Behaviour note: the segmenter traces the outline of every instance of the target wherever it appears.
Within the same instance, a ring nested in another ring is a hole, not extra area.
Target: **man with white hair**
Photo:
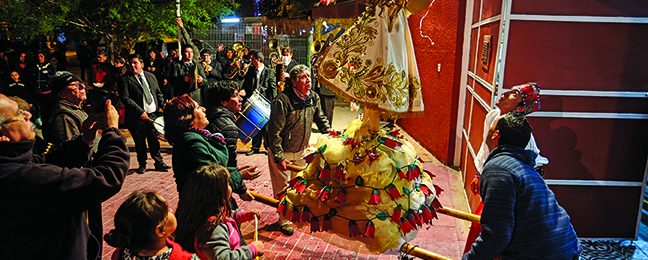
[[[273,100],[267,132],[269,170],[274,194],[277,198],[283,196],[285,188],[288,187],[288,181],[293,177],[291,171],[287,170],[287,164],[305,166],[304,154],[310,138],[312,122],[316,123],[321,133],[328,133],[331,129],[328,121],[322,111],[319,96],[311,90],[311,80],[309,68],[303,65],[297,65],[290,72],[290,85]],[[280,216],[279,224],[281,228],[281,232],[286,235],[292,235],[294,231],[293,224]]]

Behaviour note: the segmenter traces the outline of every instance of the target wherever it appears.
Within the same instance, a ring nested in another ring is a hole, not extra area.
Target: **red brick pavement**
[[[265,242],[266,250],[265,259],[396,259],[399,252],[387,252],[380,255],[364,253],[361,245],[356,246],[340,237],[324,232],[310,234],[308,226],[297,229],[293,236],[284,236],[280,232],[268,230],[264,227],[275,223],[278,219],[275,209],[255,201],[249,202],[243,202],[235,195],[241,208],[251,211],[257,211],[261,215],[259,227],[259,239]],[[178,196],[172,172],[160,172],[152,171],[153,162],[149,159],[148,165],[151,170],[141,175],[133,173],[137,165],[135,153],[131,153],[131,174],[127,178],[121,191],[111,199],[103,203],[104,234],[113,228],[113,221],[114,213],[130,192],[142,188],[155,190],[168,200],[172,208],[177,208]],[[468,228],[467,222],[439,214],[439,219],[434,221],[434,226],[419,230],[417,237],[409,243],[454,259],[459,259],[465,242]],[[465,208],[466,200],[463,192],[459,174],[442,166],[428,162],[424,164],[424,168],[435,174],[434,183],[446,190],[441,195],[440,199],[443,205],[458,209]],[[248,156],[238,154],[239,164],[256,164],[264,174],[259,178],[246,184],[249,188],[263,194],[272,195],[266,154],[259,154]],[[253,237],[254,225],[246,222],[241,228],[246,240],[251,241]],[[104,259],[108,259],[113,252],[113,248],[104,243]],[[164,159],[167,164],[171,165],[171,154],[164,154]],[[336,246],[342,244],[346,244],[344,248]],[[356,248],[356,250],[350,250],[345,248]]]

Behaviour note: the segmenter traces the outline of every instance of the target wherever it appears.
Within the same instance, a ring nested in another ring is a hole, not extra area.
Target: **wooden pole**
[[[407,254],[424,259],[445,260],[450,260],[451,258],[446,257],[411,244],[405,243],[401,246],[400,251]],[[277,199],[258,193],[254,191],[250,191],[250,193],[254,198],[257,201],[269,206],[276,207],[278,206],[279,202]]]
[[[178,55],[179,61],[182,61],[182,53],[181,42],[182,34],[181,29],[182,28],[178,27]],[[181,18],[181,11],[180,4],[180,0],[176,0],[176,14],[177,18]]]

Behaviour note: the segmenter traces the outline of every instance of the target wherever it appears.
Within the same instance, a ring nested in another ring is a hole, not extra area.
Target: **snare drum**
[[[237,119],[236,124],[239,130],[239,137],[243,143],[249,142],[252,138],[258,134],[260,130],[264,127],[269,120],[271,106],[269,101],[259,93],[255,91],[247,101]]]

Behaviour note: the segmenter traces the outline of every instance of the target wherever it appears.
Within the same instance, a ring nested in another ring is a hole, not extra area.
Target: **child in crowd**
[[[264,246],[262,242],[256,240],[247,246],[239,228],[240,223],[253,219],[256,213],[239,210],[232,212],[229,207],[229,202],[232,190],[229,184],[230,177],[227,169],[221,165],[211,164],[200,168],[188,177],[181,194],[177,211],[179,227],[175,234],[177,241],[185,248],[190,251],[195,251],[201,259],[252,259],[263,254]]]
[[[131,193],[127,199],[121,204],[116,213],[114,220],[115,228],[104,236],[104,240],[111,246],[118,248],[113,254],[112,259],[133,260],[194,260],[198,259],[196,255],[183,250],[181,246],[170,239],[169,238],[175,230],[177,226],[176,218],[169,208],[167,201],[155,192],[151,191],[138,190]]]

